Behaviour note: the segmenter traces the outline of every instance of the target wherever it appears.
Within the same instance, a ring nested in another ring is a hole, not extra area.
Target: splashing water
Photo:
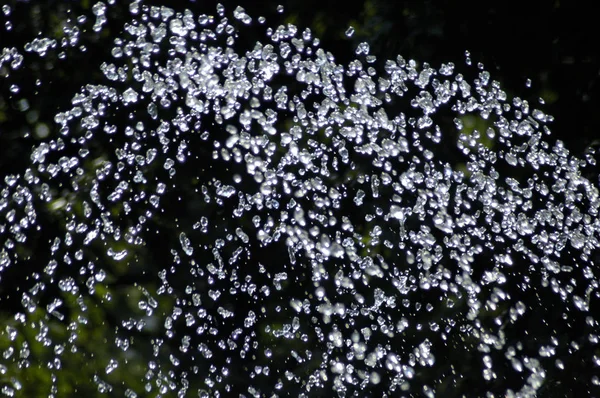
[[[598,304],[599,202],[597,187],[581,174],[590,161],[574,158],[560,142],[549,144],[551,117],[522,99],[509,97],[481,64],[458,74],[451,62],[436,68],[400,57],[380,63],[365,43],[358,45],[355,61],[341,66],[310,32],[289,24],[266,29],[265,39],[247,49],[238,41],[255,20],[238,6],[230,17],[220,5],[214,17],[132,2],[130,19],[101,68],[104,79],[73,93],[72,107],[55,114],[55,126],[31,152],[29,168],[3,178],[0,203],[0,281],[5,287],[13,270],[44,262],[44,269],[32,269],[20,286],[2,290],[6,301],[17,296],[22,308],[8,319],[1,336],[3,393],[10,395],[39,387],[28,386],[33,377],[44,378],[42,394],[58,395],[86,391],[86,382],[100,393],[129,396],[206,396],[353,395],[376,394],[502,396],[532,397],[580,375],[587,391],[599,392]],[[3,48],[0,67],[23,68],[21,51],[43,54],[58,44],[42,37],[21,50]],[[93,7],[96,32],[107,23],[105,3]],[[64,366],[81,367],[81,380],[68,380]],[[32,376],[41,368],[46,376]]]

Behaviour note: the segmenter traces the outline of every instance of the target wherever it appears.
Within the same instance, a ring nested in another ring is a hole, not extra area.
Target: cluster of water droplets
[[[580,170],[594,159],[575,159],[561,143],[548,144],[550,117],[519,98],[510,99],[481,64],[470,81],[450,62],[437,69],[398,57],[380,64],[364,42],[356,48],[356,60],[341,66],[310,32],[289,24],[266,29],[265,39],[244,50],[237,46],[247,24],[261,30],[265,18],[252,19],[240,6],[230,16],[218,5],[216,15],[202,15],[132,2],[130,21],[113,44],[112,57],[100,66],[105,81],[84,86],[73,96],[72,107],[56,114],[53,132],[31,151],[31,166],[21,174],[5,176],[0,187],[0,277],[13,267],[27,267],[32,256],[48,256],[47,266],[18,290],[23,308],[1,334],[11,343],[2,351],[1,375],[41,363],[49,367],[57,397],[61,362],[66,355],[90,357],[78,336],[98,323],[88,315],[90,306],[113,308],[110,283],[133,267],[145,279],[135,283],[137,308],[120,307],[132,315],[118,321],[112,337],[100,343],[115,354],[89,382],[107,394],[122,388],[127,396],[200,394],[220,396],[239,390],[250,396],[323,393],[331,389],[341,396],[367,391],[432,396],[467,377],[507,396],[535,396],[550,373],[563,369],[568,358],[582,351],[589,366],[600,366],[598,319],[591,312],[599,297],[597,267],[600,228],[598,188]],[[152,336],[140,385],[129,385],[115,373],[129,371],[147,335]],[[42,228],[57,231],[46,253],[30,253],[27,240]],[[146,275],[144,261],[165,261],[150,255],[161,245],[169,257],[156,274]],[[554,313],[544,333],[526,322],[530,312]],[[3,49],[1,64],[22,68],[18,49]],[[50,39],[36,39],[23,51],[43,53],[58,43]],[[56,215],[55,225],[38,224],[40,206]],[[105,4],[93,6],[98,32],[106,22]],[[26,381],[14,376],[3,391],[16,394]],[[474,358],[482,364],[474,376],[460,358]],[[31,353],[28,347],[40,343],[46,353]],[[474,119],[486,126],[485,131],[469,128]],[[449,152],[457,153],[461,162],[449,163]],[[598,387],[599,376],[581,382]],[[445,136],[459,137],[449,148]],[[544,302],[549,293],[557,302]]]

